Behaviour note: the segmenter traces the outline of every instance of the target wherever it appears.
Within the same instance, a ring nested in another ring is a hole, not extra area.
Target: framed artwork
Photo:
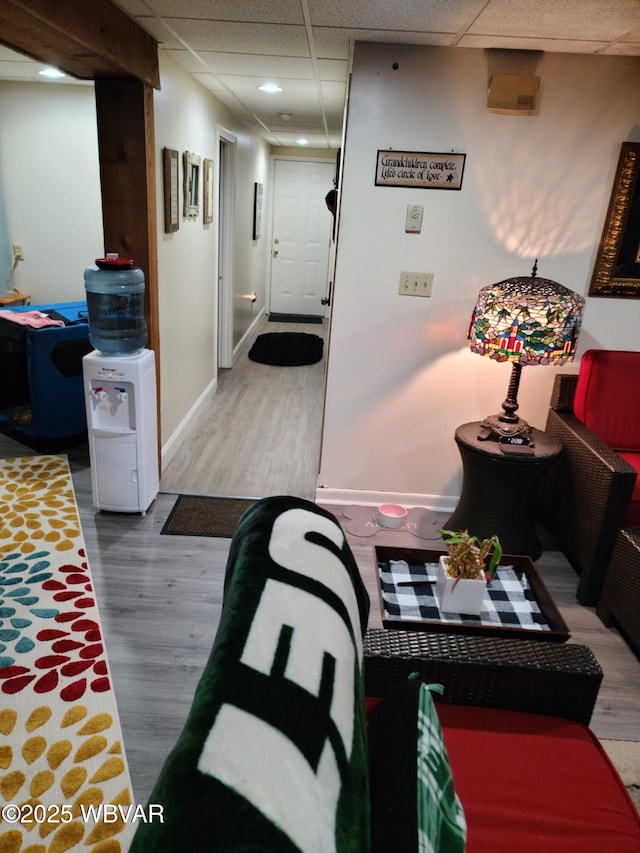
[[[261,235],[262,214],[263,196],[263,184],[256,182],[254,185],[254,206],[253,229],[253,239],[256,240],[260,239]]]
[[[178,151],[164,147],[163,152],[164,207],[164,227],[165,233],[171,233],[179,230],[179,195],[178,191],[179,159]]]
[[[186,150],[183,155],[183,180],[184,202],[184,216],[188,218],[196,218],[199,216],[200,204],[200,195],[199,197],[200,182],[201,157]]]
[[[213,197],[214,175],[214,161],[210,159],[205,158],[203,162],[203,224],[210,224],[213,220]]]
[[[589,290],[589,296],[640,298],[640,143],[624,142],[622,144],[611,196]]]

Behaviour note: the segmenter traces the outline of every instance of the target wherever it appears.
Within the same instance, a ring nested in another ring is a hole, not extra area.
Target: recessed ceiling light
[[[274,83],[266,83],[258,87],[263,92],[271,94],[281,92],[282,88],[278,84]]]
[[[279,116],[282,121],[287,121],[285,122],[291,121],[292,117],[292,113],[286,112],[281,112],[280,111]]]
[[[308,144],[308,140],[305,138],[303,137],[296,140],[296,144],[303,146]]]
[[[54,67],[47,67],[42,70],[38,72],[42,76],[53,79],[58,79],[63,78],[67,75],[65,73]]]

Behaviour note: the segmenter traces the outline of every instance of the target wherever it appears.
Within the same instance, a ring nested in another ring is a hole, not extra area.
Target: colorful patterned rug
[[[0,460],[0,853],[61,853],[78,850],[87,853],[127,853],[134,830],[132,790],[94,592],[67,459],[63,456],[36,456]]]

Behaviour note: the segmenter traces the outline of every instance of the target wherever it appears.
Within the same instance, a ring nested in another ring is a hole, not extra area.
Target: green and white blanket
[[[140,825],[129,853],[199,853],[203,851],[234,851],[288,853],[295,851],[367,851],[370,845],[368,773],[362,672],[362,639],[367,624],[369,600],[344,534],[333,516],[312,503],[292,497],[272,497],[257,502],[243,515],[232,541],[226,572],[223,610],[211,655],[198,685],[187,722],[164,767],[148,802],[164,806],[164,821]]]

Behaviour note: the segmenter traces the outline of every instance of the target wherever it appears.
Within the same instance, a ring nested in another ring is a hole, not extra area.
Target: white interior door
[[[287,160],[275,160],[272,227],[270,312],[317,316],[325,316],[326,308],[321,301],[328,296],[329,259],[333,218],[324,201],[327,192],[333,188],[335,165],[331,162],[318,162]]]

